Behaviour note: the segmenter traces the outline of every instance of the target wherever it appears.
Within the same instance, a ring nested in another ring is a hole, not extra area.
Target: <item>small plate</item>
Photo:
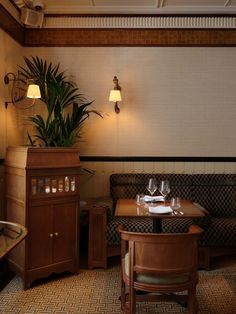
[[[171,208],[172,207],[166,206],[167,207],[163,206],[158,206],[156,207],[149,207],[149,211],[150,213],[161,214],[166,214],[171,213],[173,212]]]

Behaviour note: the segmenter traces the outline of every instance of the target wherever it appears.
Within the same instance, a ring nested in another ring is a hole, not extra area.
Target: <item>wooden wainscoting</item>
[[[112,173],[184,173],[188,174],[197,173],[236,173],[236,162],[187,162],[183,161],[179,162],[171,161],[167,162],[163,161],[152,161],[148,162],[142,161],[138,162],[130,161],[81,161],[81,166],[94,171],[94,174],[83,173],[81,177],[81,199],[86,199],[91,197],[106,196],[110,194],[109,191],[110,187],[109,182],[109,178]]]

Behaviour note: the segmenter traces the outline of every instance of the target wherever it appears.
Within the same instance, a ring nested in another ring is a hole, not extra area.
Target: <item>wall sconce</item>
[[[113,80],[114,84],[114,89],[110,91],[109,100],[109,101],[114,102],[115,102],[115,104],[114,108],[116,113],[118,114],[120,111],[120,107],[119,109],[118,102],[121,101],[122,101],[121,94],[121,88],[118,82],[118,79],[115,75]]]
[[[29,98],[33,98],[34,100],[27,108],[31,107],[35,103],[35,99],[40,98],[41,98],[41,95],[39,86],[34,83],[32,79],[28,80],[27,77],[21,72],[19,70],[17,75],[11,72],[7,73],[4,77],[4,83],[7,85],[11,83],[12,83],[11,90],[11,100],[5,102],[5,107],[7,110],[8,104],[12,103],[15,107],[17,102],[24,101],[25,97]],[[27,91],[26,89],[27,86]]]
[[[32,83],[28,85],[27,94],[26,92],[26,97],[29,98],[37,99],[41,98],[41,95],[39,86],[33,83]]]

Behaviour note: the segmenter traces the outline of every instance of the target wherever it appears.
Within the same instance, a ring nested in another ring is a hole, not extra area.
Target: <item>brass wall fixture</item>
[[[10,101],[5,101],[5,107],[7,110],[8,104],[12,104],[17,107],[21,108],[15,105],[18,103],[23,103],[25,98],[32,98],[33,100],[34,101],[29,104],[27,104],[27,108],[28,108],[32,106],[37,98],[41,98],[41,95],[39,86],[34,83],[33,79],[27,79],[25,75],[22,72],[18,71],[17,75],[11,72],[8,72],[4,77],[4,83],[7,85],[11,84],[10,89]]]
[[[114,108],[116,113],[118,114],[120,111],[120,109],[118,105],[118,102],[122,101],[121,92],[121,88],[119,84],[117,76],[114,76],[113,82],[114,84],[114,88],[110,91],[109,100],[109,101],[114,102],[115,102],[115,104]]]

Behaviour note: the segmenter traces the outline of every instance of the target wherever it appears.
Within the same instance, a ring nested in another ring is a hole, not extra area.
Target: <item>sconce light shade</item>
[[[113,90],[110,91],[109,100],[110,102],[114,102],[115,104],[114,108],[116,113],[118,114],[120,111],[120,109],[118,105],[118,102],[122,101],[121,94],[121,88],[119,84],[118,79],[115,75],[113,81],[114,84],[114,86]]]
[[[41,95],[39,86],[35,84],[31,84],[28,86],[27,93],[27,98],[31,98],[35,99],[37,98],[41,98]]]
[[[27,109],[33,106],[35,102],[35,99],[40,98],[41,98],[41,95],[39,86],[34,83],[33,79],[30,79],[24,75],[25,74],[20,71],[16,74],[9,72],[4,76],[4,83],[7,85],[11,83],[10,90],[11,88],[11,100],[9,101],[5,101],[5,106],[6,110],[9,104],[11,103],[19,109]],[[28,100],[28,102],[26,101],[25,97],[29,98],[33,98],[33,101]],[[17,104],[22,104],[18,107]],[[24,104],[24,107],[21,105]],[[30,102],[30,104],[27,103]]]
[[[120,90],[111,90],[110,93],[109,97],[109,101],[113,102],[117,102],[122,101],[121,94]]]

